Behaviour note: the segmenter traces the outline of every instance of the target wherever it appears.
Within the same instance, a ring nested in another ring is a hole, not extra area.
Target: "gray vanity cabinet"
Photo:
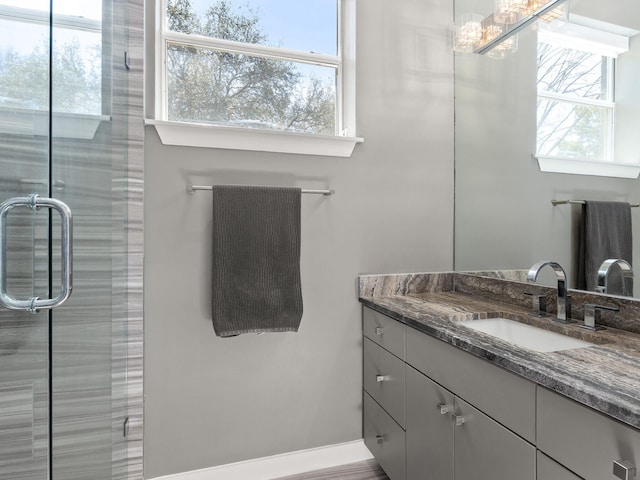
[[[535,480],[536,457],[535,442],[535,384],[521,378],[368,308],[363,307],[363,434],[365,443],[391,480],[468,480],[472,479],[511,480]]]
[[[608,480],[640,478],[640,430],[632,427],[547,389],[490,362],[476,357],[448,343],[365,307],[363,311],[364,355],[363,429],[365,442],[391,480]]]
[[[527,442],[410,366],[406,368],[406,434],[407,480],[465,480],[470,479],[513,480],[535,480],[535,447]]]

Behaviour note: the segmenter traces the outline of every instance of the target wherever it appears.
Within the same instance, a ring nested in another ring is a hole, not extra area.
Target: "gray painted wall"
[[[450,270],[453,263],[453,65],[448,32],[452,13],[450,0],[361,0],[357,2],[357,105],[358,135],[366,138],[349,159],[162,146],[153,128],[147,127],[145,149],[145,472],[147,478],[361,438],[361,327],[355,280],[360,273]],[[247,335],[224,339],[215,337],[210,320],[210,274],[211,196],[206,191],[188,195],[184,188],[189,181],[195,184],[225,183],[298,185],[309,188],[333,188],[337,192],[332,198],[304,197],[302,211],[302,281],[305,313],[298,334]]]
[[[531,156],[536,150],[536,33],[530,29],[519,34],[519,49],[518,54],[501,61],[478,55],[457,55],[456,60],[456,177],[455,270],[523,269],[542,259],[556,260],[563,266],[575,285],[576,269],[577,222],[581,207],[565,205],[552,207],[551,199],[580,199],[640,202],[640,184],[639,180],[540,172],[536,161]],[[631,93],[617,98],[621,103],[616,133],[619,137],[616,146],[617,154],[639,155],[637,129],[639,96],[635,87],[629,88],[640,74],[640,35],[632,39],[631,50],[618,59],[619,81],[627,84],[617,91]],[[629,27],[640,28],[640,6],[626,2],[624,9],[611,9],[606,20]],[[640,211],[633,209],[634,257],[636,266],[640,260]],[[584,15],[590,13],[583,9],[593,2],[571,1],[572,12]]]

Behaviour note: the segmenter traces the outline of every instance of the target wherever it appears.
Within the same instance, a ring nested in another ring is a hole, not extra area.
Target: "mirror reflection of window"
[[[613,142],[615,65],[613,57],[594,53],[586,46],[567,47],[540,34],[538,45],[538,61],[537,78],[538,92],[537,115],[537,156],[596,161],[613,161]]]

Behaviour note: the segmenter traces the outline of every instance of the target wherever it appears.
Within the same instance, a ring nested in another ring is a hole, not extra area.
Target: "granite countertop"
[[[363,289],[361,279],[360,300],[363,305],[385,314],[433,337],[437,338],[556,392],[627,424],[640,429],[640,334],[611,328],[595,332],[579,328],[577,323],[565,325],[553,321],[553,317],[538,318],[530,316],[527,308],[480,295],[453,291],[405,292],[388,292],[372,294]],[[596,344],[590,347],[544,353],[530,350],[492,336],[461,326],[458,321],[494,317],[509,318],[585,340]]]

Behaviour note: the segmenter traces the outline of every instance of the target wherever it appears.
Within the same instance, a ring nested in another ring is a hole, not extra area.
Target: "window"
[[[353,0],[177,0],[162,0],[161,26],[157,75],[156,117],[161,121],[252,130],[284,132],[322,136],[342,137],[354,134],[353,89],[352,74],[346,60],[352,39],[344,32],[351,31],[347,4],[354,4]]]
[[[538,42],[538,61],[537,156],[554,157],[598,161],[612,161],[612,149],[614,110],[614,59],[609,57],[550,43]]]
[[[590,26],[567,23],[557,29],[542,27],[538,32],[537,71],[537,138],[536,153],[541,170],[553,172],[625,177],[637,176],[639,169],[637,165],[615,158],[614,143],[616,119],[616,60],[618,55],[627,51],[629,47],[629,37]]]

